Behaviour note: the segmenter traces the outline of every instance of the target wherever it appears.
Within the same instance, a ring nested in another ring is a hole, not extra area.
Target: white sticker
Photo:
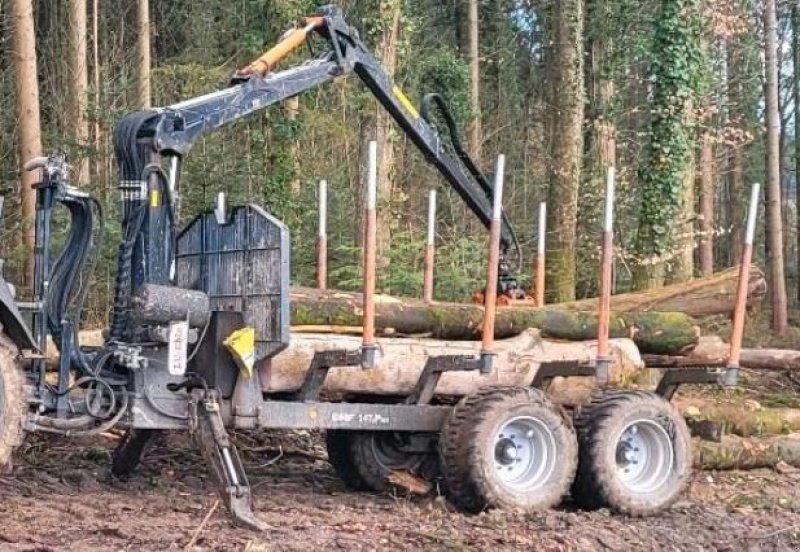
[[[168,370],[170,375],[177,376],[181,376],[186,373],[189,324],[188,321],[170,322],[169,333],[168,362]]]

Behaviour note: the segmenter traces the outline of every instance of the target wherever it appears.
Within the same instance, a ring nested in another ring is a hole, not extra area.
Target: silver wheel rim
[[[492,463],[499,480],[507,487],[517,491],[523,490],[528,491],[542,487],[550,478],[556,466],[557,446],[555,436],[548,426],[538,419],[526,415],[512,419],[501,426],[493,441]]]
[[[636,493],[650,493],[660,488],[666,481],[673,470],[674,456],[672,440],[665,429],[655,421],[647,419],[638,419],[626,425],[617,440],[615,451],[617,475],[622,484],[629,490]]]

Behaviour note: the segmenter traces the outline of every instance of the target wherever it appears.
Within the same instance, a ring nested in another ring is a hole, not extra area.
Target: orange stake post
[[[758,202],[760,190],[760,183],[755,183],[752,188],[745,236],[741,262],[739,269],[739,275],[730,342],[730,354],[726,372],[722,383],[727,386],[734,386],[738,383],[741,349],[745,319],[749,277],[752,258],[753,246],[758,207]]]
[[[498,280],[502,215],[502,201],[505,163],[505,157],[502,153],[497,160],[493,193],[493,205],[489,244],[486,285],[485,289],[484,316],[482,332],[482,341],[480,371],[484,373],[490,373],[493,365],[493,352]]]
[[[433,297],[434,286],[435,234],[436,198],[436,190],[431,190],[429,195],[427,229],[427,237],[424,261],[423,290],[423,298],[426,303],[433,303]]]
[[[375,341],[375,310],[376,266],[377,232],[377,216],[376,211],[377,197],[377,144],[374,140],[369,143],[368,160],[368,171],[367,194],[365,215],[363,305],[362,369],[374,368],[377,363],[377,345]]]
[[[537,307],[543,307],[545,304],[545,256],[546,234],[546,202],[541,202],[539,208],[538,231],[538,242],[536,264],[534,274],[534,284],[535,302]]]
[[[321,290],[327,289],[327,183],[324,179],[319,182],[319,193],[318,197],[319,205],[319,210],[317,246],[317,288]]]
[[[601,267],[598,320],[598,339],[596,363],[596,373],[598,380],[602,383],[608,383],[610,362],[609,343],[610,301],[612,290],[613,254],[613,214],[615,183],[615,167],[609,167],[607,173],[604,220],[601,251]]]

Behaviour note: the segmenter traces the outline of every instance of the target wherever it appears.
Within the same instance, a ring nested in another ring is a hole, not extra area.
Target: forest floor
[[[194,539],[194,550],[439,550],[800,550],[800,472],[782,473],[767,471],[696,473],[686,496],[669,511],[647,520],[613,515],[607,511],[579,512],[567,504],[551,511],[526,516],[502,511],[469,516],[452,510],[440,496],[412,497],[347,492],[335,476],[316,435],[273,433],[238,437],[253,485],[256,513],[273,528],[263,535],[232,527],[210,484],[201,458],[181,435],[168,435],[153,447],[140,470],[128,481],[115,480],[108,474],[109,454],[115,443],[113,435],[69,442],[48,437],[31,437],[20,452],[13,473],[0,477],[0,550],[54,551],[133,550],[182,550]]]

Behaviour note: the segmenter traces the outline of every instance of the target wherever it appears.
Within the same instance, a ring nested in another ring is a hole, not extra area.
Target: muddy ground
[[[525,550],[800,550],[800,472],[780,474],[772,471],[697,473],[685,499],[661,516],[642,520],[610,515],[608,511],[580,512],[566,504],[556,510],[533,515],[506,513],[466,515],[453,511],[440,496],[416,497],[348,493],[334,475],[315,435],[271,435],[258,437],[239,436],[254,487],[256,513],[274,528],[263,535],[232,527],[207,480],[206,470],[199,456],[181,436],[170,436],[156,445],[137,474],[125,482],[112,479],[108,472],[109,454],[115,443],[113,435],[72,442],[50,438],[30,438],[21,451],[13,472],[0,478],[0,550],[183,550],[200,528],[192,549],[201,550]]]

